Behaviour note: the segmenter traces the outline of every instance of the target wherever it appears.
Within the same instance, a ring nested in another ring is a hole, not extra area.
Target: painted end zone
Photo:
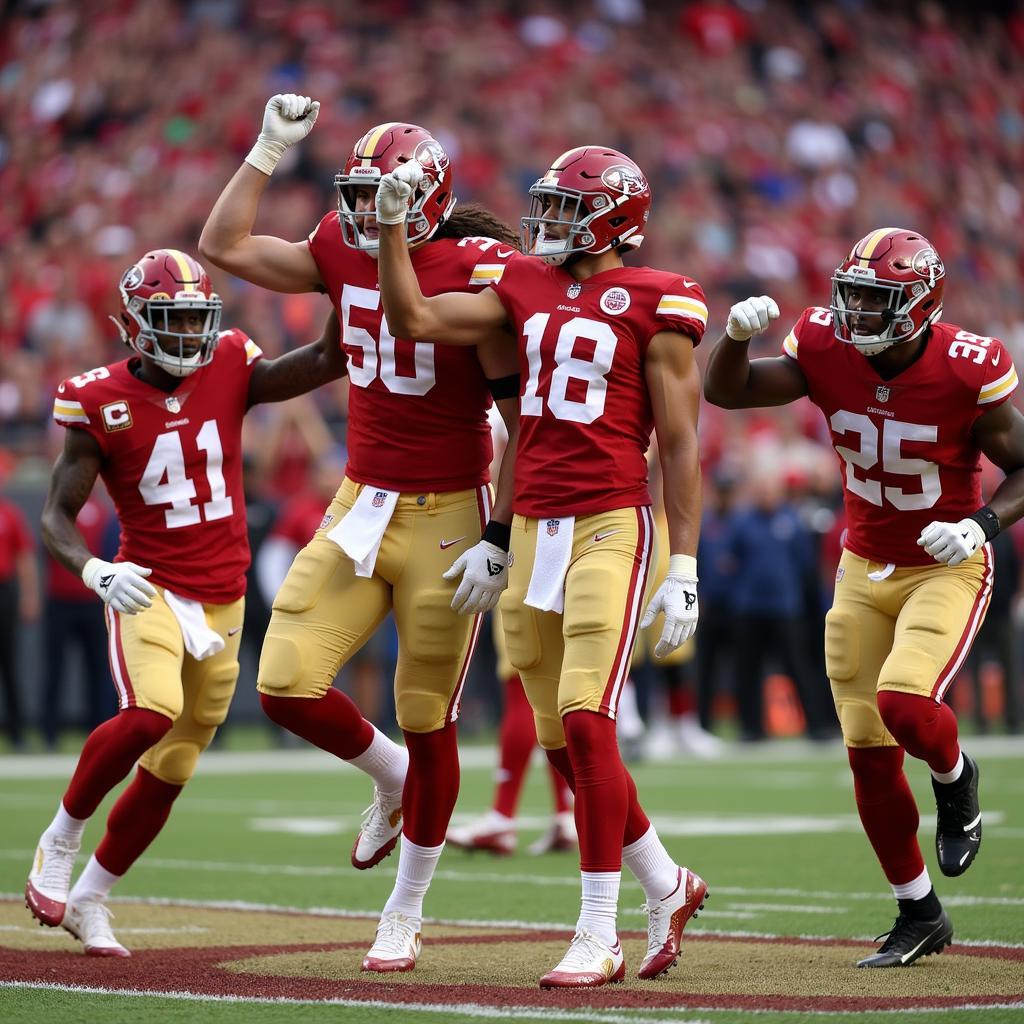
[[[645,950],[646,935],[636,932],[622,933],[628,967],[626,983],[588,992],[540,991],[536,981],[563,955],[568,934],[524,928],[430,924],[424,930],[424,951],[415,973],[385,977],[362,974],[358,966],[373,937],[376,920],[287,911],[115,902],[114,932],[134,953],[130,960],[86,957],[67,932],[37,927],[23,905],[0,901],[0,982],[143,993],[273,1000],[388,1002],[409,1005],[468,1005],[620,1009],[656,1008],[803,1011],[889,1011],[1024,1004],[1024,947],[957,946],[905,970],[860,971],[853,964],[870,947],[849,940],[688,934],[680,967],[656,982],[641,982],[634,977]]]

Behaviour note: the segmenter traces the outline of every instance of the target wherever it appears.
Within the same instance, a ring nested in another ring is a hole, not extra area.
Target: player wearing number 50
[[[320,340],[274,360],[265,360],[258,345],[239,330],[220,331],[221,302],[199,262],[177,249],[149,251],[121,277],[121,315],[115,321],[133,356],[62,382],[54,402],[54,419],[67,429],[63,453],[56,462],[42,518],[43,540],[57,559],[84,579],[106,604],[110,667],[119,698],[119,714],[90,733],[54,820],[40,840],[27,885],[26,901],[34,916],[46,925],[64,925],[93,956],[129,956],[111,931],[104,901],[113,886],[161,830],[177,797],[226,714],[235,686],[249,552],[242,484],[241,431],[244,414],[256,403],[287,400],[344,375],[337,318],[331,313]],[[112,564],[91,556],[74,522],[95,483],[101,475],[116,507],[122,530],[120,551]],[[105,836],[69,895],[71,875],[86,821],[138,759],[138,774],[111,809]]]
[[[979,849],[982,831],[977,764],[960,751],[956,718],[943,699],[982,624],[991,592],[993,568],[989,540],[1024,513],[1024,418],[1008,400],[1019,380],[1003,343],[940,322],[946,273],[937,252],[920,233],[884,227],[861,238],[833,275],[831,307],[808,308],[785,338],[781,357],[747,360],[748,341],[780,314],[769,296],[750,298],[732,307],[725,334],[711,356],[704,385],[707,399],[728,408],[782,405],[807,395],[825,414],[841,467],[849,527],[825,632],[826,663],[852,769],[860,819],[899,904],[898,918],[878,952],[859,961],[862,968],[906,965],[949,944],[953,928],[932,887],[917,840],[918,811],[903,770],[904,750],[929,764],[937,805],[936,852],[942,874],[956,876],[967,870]],[[982,504],[979,481],[982,452],[1007,474],[987,505]]]
[[[406,161],[420,160],[428,169],[412,201],[407,230],[417,273],[429,291],[480,291],[518,250],[514,232],[478,206],[456,207],[454,167],[443,147],[421,126],[398,122],[375,126],[357,141],[336,179],[339,209],[325,215],[308,237],[296,242],[252,233],[258,202],[282,153],[312,130],[320,105],[306,97],[279,94],[267,102],[259,141],[222,193],[202,233],[200,249],[220,266],[245,279],[278,291],[327,291],[339,312],[350,377],[346,479],[309,544],[298,554],[275,600],[257,677],[263,709],[274,721],[372,776],[375,794],[350,855],[355,868],[370,869],[391,852],[402,833],[397,881],[362,969],[375,972],[411,971],[419,954],[423,901],[441,851],[460,783],[456,728],[463,685],[480,626],[479,613],[494,606],[506,585],[511,493],[502,470],[493,510],[488,482],[491,447],[487,411],[494,396],[515,445],[518,380],[515,356],[495,349],[495,338],[480,337],[476,351],[412,341],[389,326],[379,299],[374,198],[382,175]],[[378,731],[332,682],[341,666],[359,650],[390,610],[394,612],[399,643],[394,702],[409,753]]]
[[[423,295],[408,255],[403,225],[421,170],[409,162],[383,178],[377,194],[381,287],[388,319],[399,332],[412,338],[437,337],[454,344],[472,344],[483,334],[511,326],[518,340],[520,371],[520,434],[516,458],[509,588],[500,602],[509,654],[535,711],[538,740],[574,789],[582,874],[582,910],[568,954],[540,981],[543,987],[591,987],[622,979],[625,969],[615,923],[622,860],[638,875],[649,900],[649,946],[639,977],[656,978],[677,960],[683,925],[702,903],[705,882],[669,857],[637,800],[636,787],[619,758],[614,721],[637,630],[664,610],[666,622],[655,652],[660,657],[685,641],[697,624],[696,551],[700,517],[700,474],[697,444],[699,377],[692,351],[705,331],[707,311],[699,285],[678,274],[624,266],[621,255],[641,245],[652,198],[641,168],[620,152],[588,145],[564,153],[530,190],[535,207],[523,221],[525,254],[496,269],[493,287],[481,293]],[[645,453],[656,428],[664,479],[671,554],[667,578],[644,613],[654,539]]]

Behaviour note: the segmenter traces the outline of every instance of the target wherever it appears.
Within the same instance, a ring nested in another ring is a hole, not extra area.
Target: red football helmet
[[[334,183],[338,191],[338,204],[344,242],[351,247],[366,251],[376,251],[378,244],[374,205],[363,211],[356,210],[356,192],[361,187],[375,193],[380,176],[415,158],[424,169],[424,178],[414,193],[406,223],[409,244],[430,239],[457,203],[452,190],[453,172],[450,159],[442,146],[425,128],[412,124],[395,122],[378,125],[365,134],[354,147],[342,171],[335,175]]]
[[[112,318],[126,345],[156,362],[166,371],[174,376],[183,377],[208,364],[213,358],[219,337],[222,301],[212,290],[210,279],[203,267],[190,255],[175,249],[159,249],[147,253],[123,273],[119,286],[121,301],[120,320]],[[200,312],[205,316],[202,330],[196,333],[172,329],[170,319],[171,313]],[[190,354],[185,354],[198,343],[198,348]]]
[[[640,247],[651,204],[651,191],[645,176],[637,164],[620,152],[599,146],[582,146],[563,153],[529,191],[532,201],[529,215],[522,218],[523,249],[554,265],[563,264],[570,255],[584,253],[598,254],[620,246]],[[569,225],[566,238],[549,237],[548,232],[554,223]]]
[[[836,339],[855,345],[866,356],[876,355],[890,347],[916,338],[941,317],[945,277],[944,266],[936,250],[923,235],[899,227],[874,230],[859,241],[832,276],[832,308]],[[851,309],[848,302],[848,289],[853,286],[868,287],[888,293],[888,306],[877,312]],[[878,317],[878,329],[869,334],[855,332],[852,324],[867,317]]]

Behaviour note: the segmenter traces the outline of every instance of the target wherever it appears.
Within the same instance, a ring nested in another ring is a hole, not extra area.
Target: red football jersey
[[[310,249],[334,304],[339,309],[350,380],[347,475],[355,481],[400,491],[449,491],[475,488],[489,481],[490,435],[486,414],[492,399],[474,349],[397,339],[389,332],[380,299],[376,258],[343,244],[337,212],[326,215],[309,238]],[[490,239],[436,239],[411,252],[411,260],[424,295],[482,290],[493,279],[492,270],[517,250]]]
[[[263,353],[241,330],[223,331],[212,362],[187,377],[169,394],[137,378],[131,371],[135,358],[95,369],[61,382],[54,405],[54,419],[64,426],[87,431],[99,443],[104,456],[101,472],[121,524],[121,546],[115,560],[132,562],[153,569],[150,581],[185,598],[218,604],[234,602],[245,593],[245,573],[250,561],[242,480],[241,432],[252,368]]]
[[[846,547],[865,559],[902,566],[931,565],[935,560],[916,543],[922,530],[933,521],[957,521],[976,511],[982,504],[980,485],[980,452],[970,436],[976,417],[1008,399],[1019,383],[1009,354],[999,339],[979,336],[944,322],[933,325],[922,355],[895,378],[884,380],[854,346],[835,339],[830,309],[809,307],[782,344],[785,354],[796,360],[807,381],[810,397],[826,416],[843,476],[848,532]]]
[[[519,336],[521,380],[520,431],[516,456],[514,511],[525,516],[582,515],[649,504],[646,456],[654,423],[644,372],[646,348],[654,335],[662,331],[682,332],[698,344],[706,328],[707,310],[699,284],[676,274],[645,268],[615,268],[578,283],[564,268],[547,265],[535,256],[510,260],[495,288]]]

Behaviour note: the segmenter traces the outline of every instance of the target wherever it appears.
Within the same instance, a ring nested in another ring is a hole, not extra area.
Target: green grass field
[[[643,801],[672,854],[708,879],[714,897],[686,934],[722,933],[833,937],[864,941],[848,951],[851,962],[871,948],[870,938],[889,929],[895,906],[857,821],[843,749],[812,749],[799,744],[777,744],[762,751],[739,750],[717,762],[680,761],[636,764],[632,768]],[[370,789],[363,778],[317,754],[269,752],[212,753],[177,805],[168,827],[115,892],[118,898],[162,898],[203,902],[235,901],[286,908],[333,908],[376,916],[390,890],[398,860],[394,855],[373,871],[355,872],[347,858]],[[820,1013],[668,1008],[600,1011],[601,1003],[616,1006],[612,987],[593,997],[593,1009],[466,1009],[472,1016],[441,1009],[192,1000],[83,993],[33,987],[0,987],[0,1019],[8,1024],[51,1018],[62,1021],[199,1020],[218,1022],[480,1020],[490,1016],[523,1020],[767,1021],[774,1024],[826,1018]],[[937,890],[954,919],[957,941],[1024,945],[1024,742],[992,740],[970,746],[981,763],[985,835],[982,852],[969,873],[957,881],[939,876],[932,846],[933,805],[925,768],[911,764],[911,778],[923,813],[922,843]],[[576,862],[571,855],[528,856],[524,849],[544,825],[548,801],[545,772],[533,769],[520,811],[526,820],[517,855],[502,859],[447,850],[426,903],[427,916],[449,922],[507,922],[570,929],[579,907]],[[0,892],[13,899],[20,895],[36,839],[51,817],[73,762],[63,758],[4,758],[0,760]],[[492,751],[467,748],[457,815],[469,817],[487,808],[492,787]],[[917,1010],[914,1020],[1024,1022],[1024,1004],[1001,1009]],[[1,931],[25,943],[42,934],[46,950],[80,948],[69,937],[35,928],[23,907],[16,915],[10,907]],[[641,890],[628,876],[623,879],[619,921],[622,929],[644,930]],[[94,849],[111,797],[87,829],[83,851]],[[941,969],[924,976],[919,967],[891,974],[936,979],[936,994],[943,994]],[[853,1013],[857,1022],[896,1021],[896,1013]],[[103,989],[105,961],[88,959],[98,989]],[[431,929],[427,924],[422,964],[429,960]],[[1020,988],[1024,992],[1024,960],[1019,960]],[[673,974],[686,970],[686,955]]]

